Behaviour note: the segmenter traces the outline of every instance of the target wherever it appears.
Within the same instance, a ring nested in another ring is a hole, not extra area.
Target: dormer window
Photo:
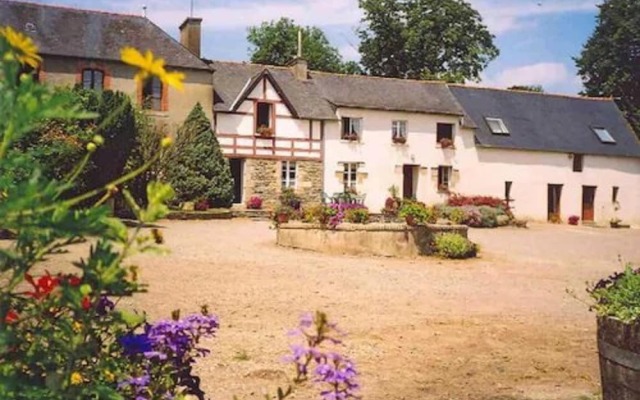
[[[509,135],[509,132],[506,126],[501,118],[486,117],[485,119],[492,133],[496,135]]]
[[[273,118],[273,104],[266,102],[257,102],[256,104],[255,125],[255,131],[263,136],[272,136],[274,127]]]
[[[102,70],[94,69],[84,69],[82,72],[82,85],[83,89],[103,90],[104,85],[104,73]]]
[[[608,131],[607,129],[598,127],[597,127],[592,128],[592,129],[602,143],[609,144],[615,144],[616,142],[615,140]]]

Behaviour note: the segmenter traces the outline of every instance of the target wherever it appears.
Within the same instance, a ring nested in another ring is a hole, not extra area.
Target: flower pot
[[[405,218],[406,224],[410,226],[414,226],[417,224],[416,221],[415,217],[412,215],[407,215]]]
[[[278,224],[288,223],[289,221],[289,215],[286,213],[278,213],[276,217]]]
[[[600,370],[603,395],[603,400],[640,400],[640,322],[627,324],[615,319],[601,316],[598,320],[598,343]]]

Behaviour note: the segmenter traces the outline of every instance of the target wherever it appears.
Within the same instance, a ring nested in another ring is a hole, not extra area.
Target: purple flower
[[[96,311],[99,316],[103,316],[114,310],[115,306],[114,302],[110,300],[107,296],[103,295],[99,298],[96,310]]]
[[[140,334],[129,333],[119,338],[119,342],[123,349],[125,354],[129,356],[134,356],[138,354],[141,354],[152,351],[152,342],[146,333]]]

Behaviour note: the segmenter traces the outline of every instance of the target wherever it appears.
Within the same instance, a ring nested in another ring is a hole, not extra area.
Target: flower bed
[[[277,244],[281,246],[331,253],[358,255],[372,255],[396,257],[412,257],[434,254],[433,242],[436,234],[441,233],[457,233],[466,238],[468,229],[466,226],[456,225],[447,226],[443,225],[424,225],[410,226],[399,223],[382,223],[360,224],[343,223],[332,229],[327,229],[325,225],[314,223],[304,223],[295,221],[287,224],[283,224],[278,227],[277,238]]]

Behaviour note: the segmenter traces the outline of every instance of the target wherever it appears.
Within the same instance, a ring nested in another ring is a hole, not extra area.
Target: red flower
[[[81,303],[82,308],[86,311],[88,311],[91,307],[92,306],[90,298],[88,296],[84,296]]]
[[[41,276],[36,280],[30,275],[27,273],[25,273],[25,279],[34,287],[35,291],[33,292],[27,292],[27,294],[35,298],[39,299],[43,298],[47,296],[58,286],[60,282],[59,278],[52,276],[47,271],[46,275]]]
[[[70,286],[74,286],[75,287],[80,285],[82,280],[78,277],[75,275],[68,275],[67,277],[67,281]]]
[[[6,324],[11,324],[17,322],[19,318],[19,316],[16,311],[12,310],[9,310],[6,315],[4,320]]]

